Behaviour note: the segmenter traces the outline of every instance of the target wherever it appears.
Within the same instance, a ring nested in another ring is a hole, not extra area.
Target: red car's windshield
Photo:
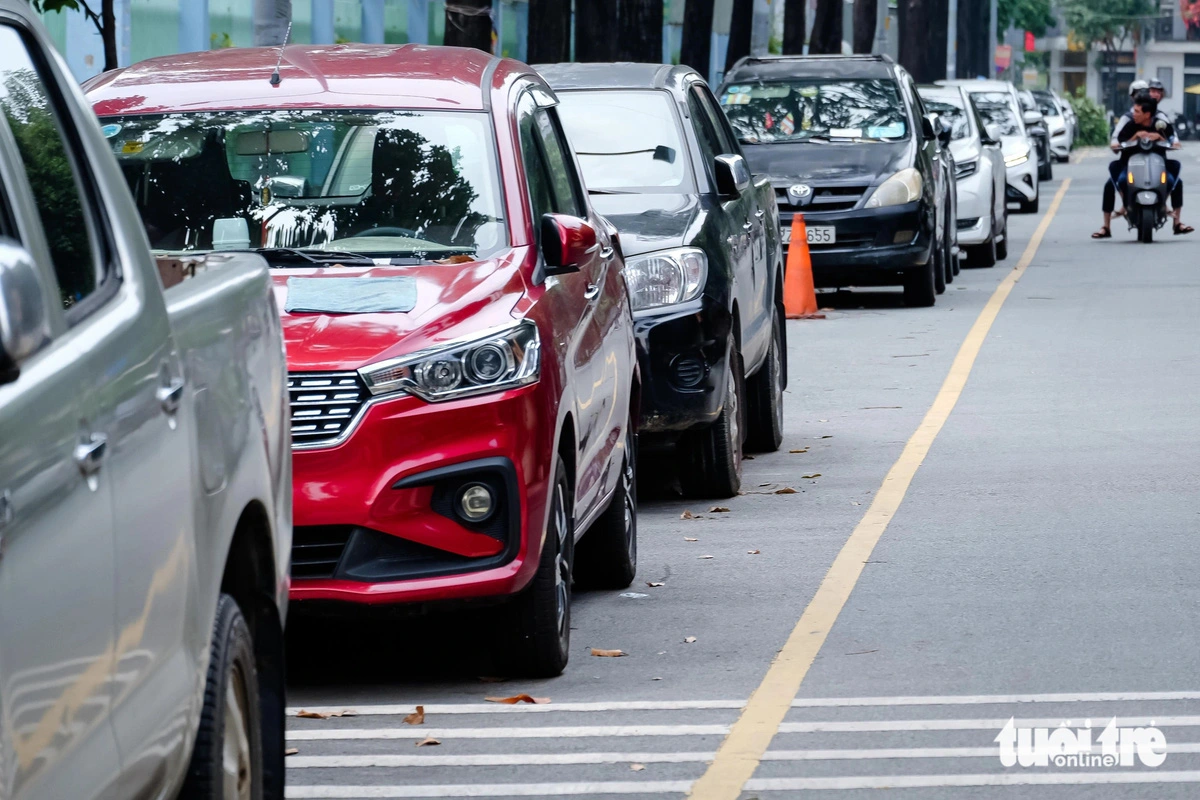
[[[294,248],[352,252],[374,256],[441,256],[458,253],[484,258],[508,244],[490,118],[484,113],[421,111],[268,110],[110,117],[100,120],[141,212],[153,249],[169,252],[256,248]]]

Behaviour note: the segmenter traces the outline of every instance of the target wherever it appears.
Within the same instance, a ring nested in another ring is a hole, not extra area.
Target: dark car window
[[[741,154],[736,138],[728,119],[706,85],[696,83],[691,90],[695,93],[713,125],[720,142],[720,154]]]
[[[923,98],[928,112],[935,114],[951,126],[951,139],[958,140],[967,138],[972,134],[967,112],[964,106],[949,99]]]
[[[524,94],[518,106],[518,123],[521,153],[528,188],[535,242],[540,236],[540,220],[544,214],[556,211],[556,202],[547,164],[543,154],[536,119],[537,106],[529,94]]]
[[[586,210],[572,156],[565,139],[553,114],[553,109],[540,109],[534,114],[556,201],[555,210],[561,213],[581,217],[586,217]]]
[[[722,154],[721,142],[710,117],[700,103],[698,93],[694,89],[688,92],[687,99],[690,117],[694,127],[701,156],[708,176],[712,181],[715,157]]]
[[[103,118],[103,128],[140,211],[153,248],[162,251],[201,251],[252,247],[344,250],[379,256],[420,256],[463,252],[483,259],[507,245],[507,238],[491,119],[487,113],[419,110],[296,110],[268,109]]]
[[[871,141],[895,141],[905,139],[909,136],[908,113],[895,79],[854,79],[799,78],[779,81],[746,81],[726,86],[720,102],[740,140],[749,143],[791,142],[837,138],[850,138]]]
[[[23,37],[12,27],[0,26],[0,105],[19,151],[38,212],[59,286],[63,305],[67,310],[78,305],[94,294],[104,281],[105,272],[95,238],[95,222],[84,196],[84,182],[51,94],[41,77]]]
[[[691,172],[676,105],[668,92],[657,90],[594,90],[559,93],[561,121],[578,158],[588,189],[616,189],[649,193],[691,191]]]

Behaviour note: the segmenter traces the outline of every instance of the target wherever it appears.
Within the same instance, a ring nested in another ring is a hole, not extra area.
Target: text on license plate
[[[806,228],[807,234],[807,240],[810,245],[815,244],[836,244],[836,226],[812,226]],[[787,244],[790,241],[791,229],[785,226],[782,230],[782,241]]]

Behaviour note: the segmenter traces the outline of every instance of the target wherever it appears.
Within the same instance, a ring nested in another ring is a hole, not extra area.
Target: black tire
[[[932,254],[934,283],[935,295],[939,295],[944,294],[946,287],[946,264],[944,242],[944,237],[943,240],[935,241]]]
[[[957,259],[954,252],[954,245],[956,226],[956,220],[948,216],[946,223],[946,235],[943,242],[943,248],[944,256],[943,260],[944,268],[944,282],[948,285],[953,283],[954,278],[957,273],[955,267]]]
[[[1049,181],[1053,180],[1053,159],[1047,158],[1043,163],[1039,165],[1039,181]]]
[[[184,785],[179,796],[180,800],[263,800],[263,762],[258,682],[252,637],[236,601],[230,595],[222,594],[218,600],[203,707],[196,741]],[[235,770],[227,775],[225,761],[226,739],[231,733],[230,724],[241,721],[241,736],[232,743],[238,752]]]
[[[1006,211],[1002,229],[1002,239],[996,243],[995,250],[995,256],[997,260],[1006,260],[1008,257],[1008,226],[1007,211]]]
[[[1147,209],[1142,209],[1138,222],[1139,236],[1139,241],[1148,244],[1153,242],[1155,227],[1155,221],[1153,213]]]
[[[498,629],[504,639],[497,643],[499,652],[504,653],[504,668],[510,675],[533,678],[557,677],[565,668],[569,659],[571,594],[573,575],[574,531],[573,492],[562,457],[556,455],[554,477],[550,490],[550,507],[539,566],[529,586],[503,609],[508,621]]]
[[[1035,214],[1039,212],[1040,202],[1040,191],[1035,194],[1035,198],[1031,201],[1020,200],[1019,209],[1020,213]]]
[[[909,270],[904,275],[904,289],[903,294],[904,304],[909,307],[928,307],[934,305],[936,298],[936,291],[935,276],[936,266],[935,259],[931,259],[927,265]]]
[[[637,564],[637,435],[629,422],[623,450],[620,480],[607,509],[584,535],[577,545],[574,562],[575,582],[581,587],[600,589],[624,589],[634,581]]]
[[[781,445],[783,438],[783,394],[785,386],[785,361],[787,357],[783,332],[784,322],[782,312],[776,308],[772,321],[772,340],[765,360],[758,372],[747,381],[747,426],[746,449],[752,452],[776,452]]]
[[[716,422],[706,428],[689,432],[677,444],[680,458],[679,479],[684,495],[695,498],[728,498],[738,495],[741,485],[745,422],[745,385],[741,355],[734,341],[730,347],[727,359],[729,366],[725,398],[721,412]]]

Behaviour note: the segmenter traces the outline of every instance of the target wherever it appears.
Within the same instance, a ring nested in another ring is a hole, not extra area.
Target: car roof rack
[[[878,62],[892,64],[896,63],[888,54],[814,54],[810,55],[792,54],[784,55],[750,55],[739,58],[728,71],[730,72],[744,64],[753,63],[767,63],[793,61],[807,61],[834,60],[849,61],[853,60]]]

